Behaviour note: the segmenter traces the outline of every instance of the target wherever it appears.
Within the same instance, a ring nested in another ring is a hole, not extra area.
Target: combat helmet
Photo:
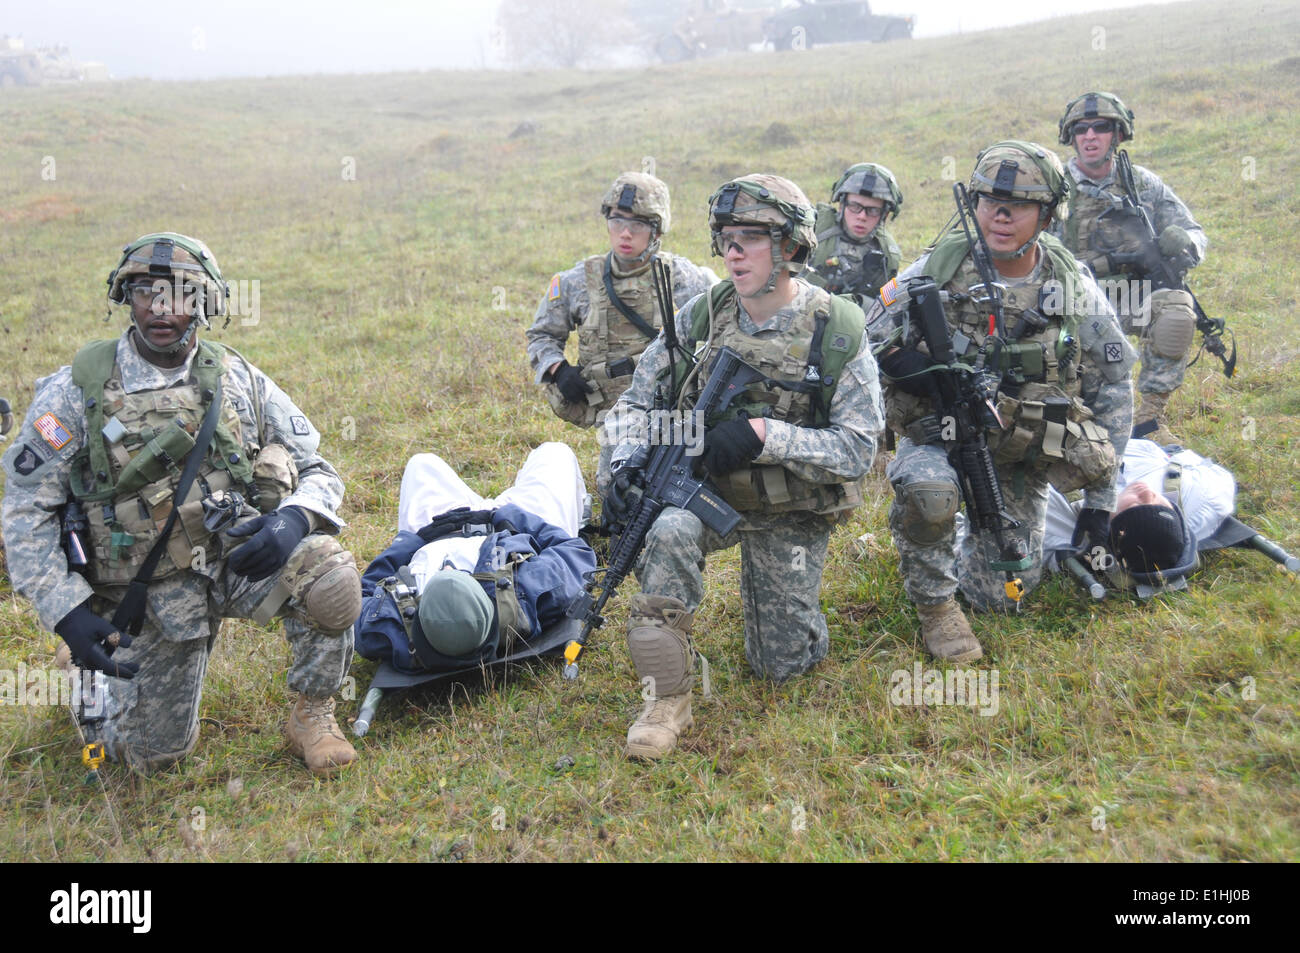
[[[186,349],[200,321],[205,328],[210,327],[209,316],[224,316],[228,314],[228,286],[210,249],[200,240],[172,232],[162,232],[144,235],[123,247],[121,257],[107,279],[109,301],[115,304],[128,304],[127,286],[133,277],[146,277],[162,284],[158,286],[160,295],[181,296],[182,303],[189,303],[192,295],[196,318],[177,342],[161,350],[140,338],[144,345],[157,353],[174,354]]]
[[[709,224],[712,235],[713,255],[722,256],[721,229],[726,226],[755,225],[766,226],[772,239],[771,248],[773,269],[766,284],[759,294],[773,291],[779,271],[785,270],[796,276],[801,272],[817,242],[815,227],[815,211],[803,191],[789,179],[769,174],[748,174],[724,184],[709,198]],[[787,239],[797,246],[793,260],[784,259],[781,247]]]
[[[1132,140],[1134,131],[1133,124],[1134,113],[1115,95],[1107,92],[1095,91],[1086,93],[1070,102],[1058,124],[1059,142],[1064,145],[1071,145],[1073,141],[1073,125],[1077,120],[1099,118],[1110,119],[1115,122],[1118,132],[1116,143]]]
[[[847,195],[864,194],[883,200],[885,204],[885,218],[896,218],[903,202],[901,190],[892,172],[885,167],[875,163],[858,163],[848,167],[831,188],[831,203],[839,204]]]
[[[654,228],[649,246],[639,260],[645,260],[657,253],[662,235],[668,232],[671,224],[670,199],[668,186],[661,180],[647,173],[625,172],[616,178],[602,198],[600,209],[602,217],[608,218],[612,213],[642,219],[651,223]]]
[[[1034,142],[1015,140],[1005,140],[987,147],[977,157],[968,188],[971,192],[987,194],[999,199],[1017,199],[1038,202],[1044,206],[1044,212],[1040,217],[1043,222],[1053,213],[1063,221],[1068,214],[1068,205],[1065,201],[1071,188],[1070,179],[1055,153]]]

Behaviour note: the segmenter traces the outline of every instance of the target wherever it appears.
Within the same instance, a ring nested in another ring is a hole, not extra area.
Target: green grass
[[[1300,11],[1273,0],[1241,16],[1229,5],[1197,3],[1092,15],[982,34],[604,73],[442,73],[5,90],[0,145],[0,392],[25,412],[36,379],[68,361],[79,341],[116,333],[121,319],[104,326],[104,279],[121,244],[148,230],[173,229],[204,237],[229,277],[260,280],[262,322],[217,334],[269,372],[321,428],[324,452],[347,479],[345,543],[367,560],[393,535],[401,467],[412,452],[436,450],[486,494],[505,488],[529,447],[549,438],[569,441],[592,476],[596,439],[555,419],[529,381],[522,335],[551,273],[602,247],[598,197],[617,172],[651,158],[674,191],[673,251],[707,260],[706,196],[731,175],[766,169],[792,177],[817,201],[849,162],[879,160],[896,172],[907,198],[895,232],[910,260],[949,215],[951,175],[964,179],[979,148],[1010,135],[1053,144],[1062,105],[1086,87],[1113,89],[1138,113],[1134,160],[1151,166],[1187,201],[1211,236],[1210,258],[1192,277],[1203,303],[1236,328],[1242,363],[1234,381],[1199,363],[1172,404],[1176,432],[1237,474],[1241,517],[1293,551],[1300,549],[1298,280]],[[741,643],[735,553],[713,558],[697,627],[699,648],[713,663],[714,699],[696,701],[697,726],[674,757],[654,766],[626,763],[619,750],[639,697],[620,633],[626,592],[574,685],[549,663],[522,669],[508,679],[387,699],[354,769],[333,783],[313,780],[283,743],[288,652],[275,630],[227,622],[208,675],[199,748],[181,765],[150,780],[106,772],[119,841],[102,797],[83,785],[71,721],[63,710],[0,706],[0,860],[774,859],[1281,860],[1296,856],[1300,681],[1300,589],[1259,555],[1212,555],[1187,593],[1145,607],[1119,598],[1095,606],[1063,579],[1044,584],[1017,618],[977,617],[974,624],[1000,677],[1000,711],[987,719],[966,708],[890,706],[889,675],[921,658],[915,616],[903,595],[886,525],[887,492],[881,487],[832,541],[823,596],[833,635],[830,658],[809,675],[776,688],[749,675]],[[0,667],[48,666],[57,637],[39,630],[29,606],[0,583]],[[361,695],[374,666],[362,660],[353,669]],[[877,541],[860,560],[853,540],[870,531]],[[525,118],[539,126],[535,136],[507,138]],[[178,824],[202,816],[202,831],[183,839]]]

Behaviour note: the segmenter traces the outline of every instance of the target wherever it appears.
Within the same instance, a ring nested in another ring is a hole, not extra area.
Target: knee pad
[[[1191,294],[1185,291],[1170,289],[1153,292],[1150,299],[1151,321],[1147,336],[1151,350],[1157,356],[1168,359],[1178,359],[1186,357],[1190,352],[1194,338],[1196,319]]]
[[[627,639],[629,649],[638,677],[643,680],[650,679],[649,690],[654,697],[682,694],[690,691],[693,684],[694,653],[690,638],[693,616],[678,599],[669,597],[638,594],[631,602]]]
[[[960,501],[957,487],[949,481],[929,481],[901,485],[897,490],[897,499],[901,509],[901,520],[903,532],[910,541],[925,545],[939,542],[951,532]]]
[[[292,601],[296,611],[313,627],[332,632],[342,633],[358,619],[361,606],[360,576],[353,555],[342,548],[333,536],[314,534],[307,537],[291,554],[281,572],[276,590]]]

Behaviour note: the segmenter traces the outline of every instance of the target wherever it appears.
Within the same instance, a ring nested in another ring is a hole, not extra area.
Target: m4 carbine
[[[918,276],[907,281],[909,316],[936,365],[927,372],[933,376],[938,396],[937,414],[943,439],[953,445],[947,456],[957,474],[971,530],[993,533],[999,547],[999,559],[989,566],[1005,573],[1004,592],[1018,606],[1024,590],[1017,573],[1033,564],[1017,531],[1020,524],[1005,511],[1004,501],[985,429],[997,425],[996,398],[998,380],[994,372],[959,362],[953,348],[937,284],[929,276]]]
[[[1141,204],[1131,161],[1126,151],[1118,151],[1115,160],[1118,179],[1123,189],[1124,212],[1138,223],[1140,250],[1132,253],[1115,252],[1107,255],[1113,272],[1128,266],[1134,268],[1158,290],[1171,289],[1185,291],[1191,298],[1196,319],[1196,329],[1202,333],[1201,349],[1210,352],[1222,363],[1225,376],[1231,378],[1234,374],[1237,358],[1235,337],[1222,318],[1210,318],[1184,280],[1185,269],[1180,271],[1160,253],[1155,229],[1145,209]],[[1231,353],[1227,352],[1223,339],[1225,332],[1231,340]],[[1113,214],[1120,210],[1110,210],[1102,216]],[[1187,366],[1195,364],[1200,352]]]
[[[709,528],[724,538],[738,525],[741,517],[706,480],[694,476],[698,454],[692,456],[685,439],[651,446],[644,471],[645,481],[638,499],[630,507],[622,527],[617,527],[610,548],[608,566],[599,571],[600,580],[590,579],[585,590],[569,607],[567,615],[584,623],[579,636],[565,647],[565,678],[577,677],[577,662],[592,632],[604,624],[602,612],[606,603],[633,568],[645,544],[647,533],[664,508],[672,505],[692,512]],[[737,352],[726,346],[718,348],[712,370],[693,410],[702,424],[721,412],[750,385],[766,380],[765,376],[745,362]]]

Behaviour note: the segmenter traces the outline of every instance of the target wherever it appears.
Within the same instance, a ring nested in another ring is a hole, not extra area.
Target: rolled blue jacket
[[[586,576],[596,569],[595,553],[586,542],[510,503],[492,511],[491,531],[483,537],[475,573],[491,573],[495,556],[498,565],[515,553],[530,555],[515,568],[513,590],[529,626],[529,635],[510,654],[521,658],[561,650],[565,640],[560,637],[553,646],[543,635],[564,618],[568,605],[582,592]],[[426,541],[415,532],[400,531],[385,551],[372,562],[362,577],[362,606],[355,633],[356,650],[367,659],[389,662],[402,671],[429,671],[412,652],[403,621],[394,599],[378,585],[407,564]],[[476,655],[468,658],[439,657],[449,671],[471,668],[500,659],[495,610],[492,633]],[[479,581],[495,607],[496,583],[491,579]],[[417,617],[410,624],[418,629]]]

